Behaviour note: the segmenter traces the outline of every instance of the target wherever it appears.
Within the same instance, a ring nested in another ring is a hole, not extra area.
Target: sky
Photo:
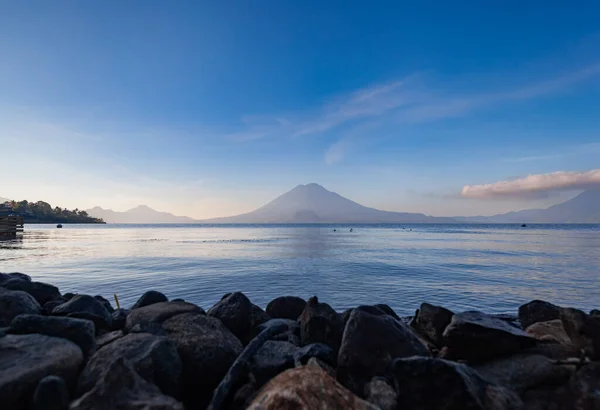
[[[439,216],[482,215],[547,206],[570,198],[588,187],[600,185],[600,5],[599,1],[393,2],[287,0],[235,1],[0,1],[0,147],[3,169],[0,179],[0,196],[14,199],[43,200],[62,207],[85,209],[97,206],[122,211],[143,204],[159,210],[203,219],[251,211],[299,184],[316,183],[364,205],[392,211],[419,212]]]

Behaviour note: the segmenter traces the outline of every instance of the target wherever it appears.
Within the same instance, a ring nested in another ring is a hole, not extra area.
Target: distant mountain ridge
[[[383,211],[373,208],[366,207],[330,191],[315,183],[300,185],[252,212],[236,216],[217,218],[201,221],[205,223],[457,223],[452,218],[434,217],[418,213],[407,213]]]
[[[105,209],[97,206],[87,210],[87,213],[92,216],[103,219],[106,223],[128,223],[132,224],[155,223],[195,223],[199,221],[186,216],[177,216],[170,213],[156,211],[149,207],[144,205],[141,205],[124,212],[117,212],[109,209]]]
[[[587,190],[575,197],[567,201],[549,207],[545,209],[533,209],[511,212],[487,217],[483,216],[467,217],[454,217],[454,219],[465,222],[484,223],[600,223],[600,188],[596,188]]]

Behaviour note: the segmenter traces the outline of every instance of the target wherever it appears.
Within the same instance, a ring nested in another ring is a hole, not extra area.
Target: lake
[[[116,292],[123,306],[130,307],[145,290],[157,289],[171,298],[183,298],[207,309],[227,292],[242,291],[261,307],[277,296],[296,295],[306,298],[315,295],[338,310],[363,304],[387,303],[401,315],[412,315],[421,302],[439,304],[456,311],[475,309],[491,313],[515,313],[518,306],[533,299],[544,299],[556,304],[586,309],[600,308],[600,225],[532,225],[522,228],[517,225],[358,225],[348,226],[300,225],[289,226],[257,225],[234,226],[180,225],[65,225],[61,230],[52,225],[26,225],[24,234],[16,239],[0,241],[0,272],[18,271],[29,274],[35,280],[55,284],[63,292],[100,294],[111,300]]]

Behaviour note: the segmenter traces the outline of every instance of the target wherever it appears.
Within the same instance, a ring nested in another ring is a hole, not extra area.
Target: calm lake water
[[[0,272],[18,271],[29,274],[36,280],[55,284],[61,291],[100,294],[111,299],[116,292],[123,306],[132,305],[145,290],[158,289],[170,298],[182,298],[208,309],[225,293],[240,290],[263,308],[273,298],[282,295],[317,296],[339,310],[363,304],[387,303],[401,315],[411,315],[423,300],[457,310],[475,309],[493,313],[512,313],[521,304],[536,298],[585,309],[600,308],[600,225],[533,225],[523,228],[513,225],[444,225],[356,226],[351,227],[331,226],[213,226],[191,225],[66,225],[61,229],[46,225],[26,225],[24,235],[15,240],[0,241]]]

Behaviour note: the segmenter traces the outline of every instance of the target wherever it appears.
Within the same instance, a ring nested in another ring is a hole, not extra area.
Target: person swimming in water
[[[350,228],[350,232],[353,232],[353,228]]]

